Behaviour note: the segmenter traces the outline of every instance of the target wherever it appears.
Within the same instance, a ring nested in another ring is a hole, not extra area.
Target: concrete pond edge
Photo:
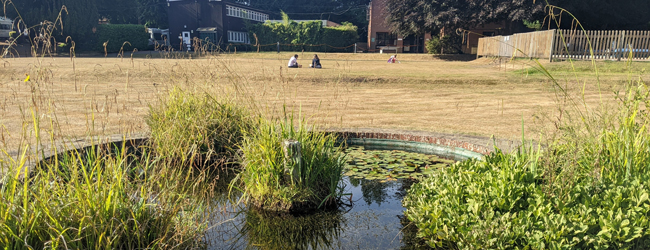
[[[521,142],[487,137],[456,134],[439,133],[433,132],[390,129],[362,128],[352,129],[328,129],[324,131],[345,140],[350,145],[356,145],[368,147],[372,149],[384,149],[391,150],[395,149],[415,152],[440,155],[451,159],[462,160],[471,158],[480,159],[494,150],[495,146],[506,152],[512,151],[521,145]],[[75,150],[83,151],[95,148],[108,148],[108,146],[119,147],[123,145],[132,148],[136,148],[146,144],[149,139],[148,134],[131,134],[125,135],[91,136],[83,138],[65,139],[58,142],[54,146],[44,147],[35,152],[25,154],[25,166],[30,170],[40,162],[50,160],[67,152]],[[15,161],[21,160],[22,154],[16,151],[9,152],[9,156]],[[4,175],[5,170],[0,170],[0,176]]]

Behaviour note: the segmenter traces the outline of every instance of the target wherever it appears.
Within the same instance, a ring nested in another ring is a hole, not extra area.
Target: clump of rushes
[[[160,105],[150,107],[147,123],[151,130],[151,138],[157,154],[175,162],[174,164],[187,166],[210,167],[221,166],[234,158],[238,146],[242,140],[244,134],[252,128],[253,121],[247,109],[243,108],[230,99],[219,99],[206,93],[195,93],[184,91],[175,87],[170,93],[167,99],[162,101]]]
[[[0,192],[0,245],[5,249],[181,249],[200,248],[203,244],[201,240],[207,227],[202,199],[193,199],[194,195],[165,185],[170,179],[182,182],[181,172],[176,176],[157,176],[157,163],[149,153],[145,152],[139,156],[127,155],[122,148],[113,154],[98,150],[72,151],[55,160],[33,169],[30,177],[22,178],[25,166],[20,161],[7,163],[10,170],[3,177]]]
[[[578,123],[566,122],[560,128],[559,137],[549,143],[547,148],[542,150],[523,150],[509,154],[498,152],[486,157],[484,161],[473,160],[456,164],[439,172],[438,176],[427,178],[414,185],[403,202],[408,217],[419,229],[419,235],[428,241],[431,246],[443,246],[458,249],[646,249],[650,240],[650,134],[650,112],[646,107],[650,104],[649,91],[644,83],[629,86],[625,95],[620,97],[618,112],[597,111],[592,113],[582,109],[583,115],[576,115]]]
[[[289,212],[299,212],[338,205],[343,189],[342,179],[345,157],[340,148],[336,143],[336,137],[315,131],[301,122],[295,127],[293,115],[278,123],[262,119],[258,123],[258,130],[245,138],[241,147],[243,154],[242,164],[243,170],[233,181],[233,187],[241,187],[244,194],[243,198],[254,206],[268,211]],[[285,153],[283,146],[289,140],[299,142],[300,160],[293,159]]]

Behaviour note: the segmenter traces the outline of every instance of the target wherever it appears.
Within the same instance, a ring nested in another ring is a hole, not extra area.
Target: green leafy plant
[[[318,52],[325,51],[352,51],[350,46],[358,41],[357,27],[350,23],[346,23],[337,27],[323,27],[321,21],[310,21],[297,23],[290,19],[285,15],[282,22],[273,23],[269,22],[261,24],[248,24],[248,30],[251,38],[257,36],[259,45],[268,45],[259,48],[260,50],[273,51],[277,49],[276,43],[280,42],[282,51],[314,51]]]
[[[106,24],[97,26],[97,31],[95,35],[94,50],[104,52],[113,53],[123,51],[131,51],[135,49],[142,51],[147,49],[149,46],[149,34],[144,25],[120,24]],[[104,44],[106,44],[106,52],[104,49]]]

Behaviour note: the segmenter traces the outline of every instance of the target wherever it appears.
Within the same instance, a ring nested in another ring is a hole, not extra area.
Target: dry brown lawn
[[[442,60],[426,55],[399,55],[400,64],[386,64],[387,55],[371,54],[320,54],[324,69],[287,69],[286,65],[291,53],[246,54],[213,56],[199,59],[101,58],[23,58],[5,59],[0,67],[0,141],[8,151],[18,150],[22,137],[35,135],[33,124],[36,118],[41,125],[40,136],[45,140],[78,137],[91,134],[146,133],[148,129],[145,123],[149,105],[156,104],[173,86],[226,95],[243,100],[254,100],[257,109],[267,114],[281,114],[283,108],[297,112],[326,128],[391,128],[489,136],[493,135],[506,139],[520,139],[522,122],[527,130],[534,131],[541,127],[549,127],[551,123],[534,117],[553,117],[557,106],[553,84],[547,77],[531,68],[533,61],[514,61],[505,66],[494,60],[482,59],[467,62]],[[602,92],[598,91],[595,74],[589,70],[589,63],[578,63],[578,76],[573,76],[569,63],[555,63],[548,66],[562,85],[575,92],[584,86],[587,103],[597,104],[601,99],[612,100],[611,89],[630,77],[646,77],[644,64],[635,67],[633,73],[617,70],[624,67],[624,63],[601,63],[606,70],[600,74]],[[298,60],[307,65],[312,54],[306,53]],[[32,79],[24,83],[27,74]]]

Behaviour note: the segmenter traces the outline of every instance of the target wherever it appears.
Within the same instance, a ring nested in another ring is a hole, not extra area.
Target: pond
[[[273,215],[247,208],[244,204],[235,204],[227,198],[227,188],[223,188],[224,192],[215,198],[215,202],[210,211],[212,223],[206,237],[210,249],[427,249],[423,242],[415,238],[416,228],[403,215],[405,210],[400,203],[417,177],[435,174],[435,170],[455,161],[431,155],[392,150],[369,150],[362,147],[350,147],[345,150],[348,154],[348,164],[344,180],[348,196],[344,197],[345,204],[338,210],[305,215]]]

